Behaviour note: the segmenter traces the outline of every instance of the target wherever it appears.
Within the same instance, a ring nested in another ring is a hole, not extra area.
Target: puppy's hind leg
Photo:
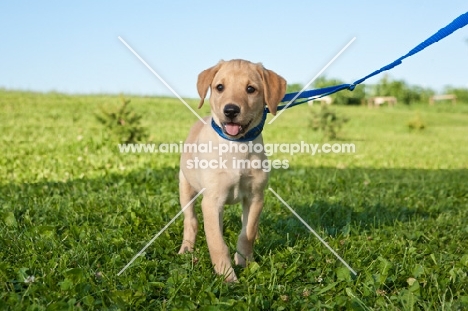
[[[193,202],[184,210],[184,224],[183,239],[179,254],[182,254],[188,252],[192,252],[194,248],[197,233],[198,229],[198,222],[195,211],[194,202]],[[196,193],[192,187],[188,182],[182,172],[181,170],[179,173],[179,187],[180,203],[182,208],[184,207],[195,197]]]

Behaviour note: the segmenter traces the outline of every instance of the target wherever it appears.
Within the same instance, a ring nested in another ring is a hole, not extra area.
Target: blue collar
[[[255,127],[250,130],[243,136],[237,139],[233,139],[233,138],[227,136],[219,125],[218,126],[212,117],[211,124],[212,127],[219,136],[227,140],[232,141],[243,142],[252,141],[260,135],[263,129],[267,115],[267,110],[265,109],[263,113],[262,119],[260,123]]]

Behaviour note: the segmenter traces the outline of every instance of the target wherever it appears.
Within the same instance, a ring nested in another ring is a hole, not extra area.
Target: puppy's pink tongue
[[[232,136],[234,136],[238,135],[241,129],[241,126],[237,124],[233,123],[228,123],[226,124],[225,125],[225,129],[228,134]]]

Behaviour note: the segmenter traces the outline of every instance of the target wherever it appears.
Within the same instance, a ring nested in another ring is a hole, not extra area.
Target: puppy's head
[[[233,138],[240,138],[252,128],[258,125],[261,121],[265,104],[272,114],[276,114],[278,104],[284,96],[286,89],[286,80],[272,71],[266,69],[260,64],[256,64],[243,60],[232,60],[230,61],[223,61],[199,74],[197,85],[198,92],[201,98],[199,108],[203,105],[208,89],[211,89],[210,104],[213,118],[216,123],[220,125],[225,134]]]

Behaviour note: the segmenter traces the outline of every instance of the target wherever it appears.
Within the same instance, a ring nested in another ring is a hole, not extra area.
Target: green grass
[[[227,284],[214,275],[201,226],[195,253],[181,256],[176,255],[182,238],[182,220],[178,219],[135,263],[118,278],[117,273],[180,209],[178,201],[178,154],[120,154],[117,147],[93,116],[100,105],[119,104],[118,96],[73,96],[0,91],[0,303],[0,309],[25,310],[103,309],[174,310],[202,309],[207,310],[329,310],[343,309],[360,310],[459,310],[468,308],[468,223],[468,106],[419,105],[374,109],[359,107],[336,107],[339,113],[350,117],[337,142],[356,143],[356,154],[289,155],[278,153],[269,158],[289,161],[289,170],[273,170],[269,185],[317,231],[359,274],[355,277],[268,191],[261,221],[260,238],[256,244],[255,262],[245,269],[235,267],[240,280],[239,284]],[[144,114],[144,125],[148,127],[152,143],[183,141],[196,118],[177,99],[128,96],[135,111]],[[269,143],[292,142],[321,143],[321,134],[308,128],[311,107],[304,106],[290,109],[265,129],[264,140]],[[240,206],[226,207],[225,220],[225,240],[233,254],[240,229]],[[418,113],[427,126],[423,131],[409,131],[408,122]],[[198,101],[188,100],[194,108]]]

